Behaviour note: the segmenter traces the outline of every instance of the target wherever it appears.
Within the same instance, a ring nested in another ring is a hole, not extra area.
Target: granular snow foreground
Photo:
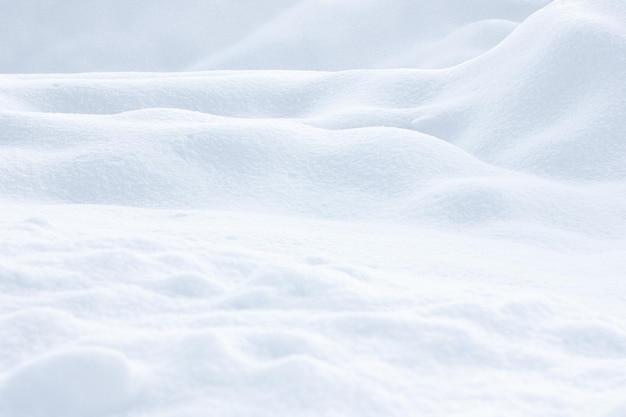
[[[463,64],[438,70],[357,70],[337,72],[231,71],[176,73],[113,73],[0,76],[0,417],[390,416],[626,417],[626,70],[626,4],[621,0],[557,0],[534,13],[494,48]],[[220,56],[244,58],[243,46]],[[274,32],[267,30],[252,43],[261,45]]]

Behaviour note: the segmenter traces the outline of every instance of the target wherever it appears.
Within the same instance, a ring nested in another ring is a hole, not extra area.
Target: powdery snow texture
[[[386,416],[582,416],[622,417],[626,408],[626,256],[626,117],[626,4],[620,0],[557,0],[521,21],[546,2],[515,1],[467,3],[449,0],[429,6],[439,19],[412,28],[408,16],[394,36],[372,32],[379,43],[350,41],[358,30],[339,35],[321,29],[339,28],[334,19],[370,22],[380,13],[385,23],[398,18],[380,2],[271,2],[275,9],[209,2],[225,15],[240,13],[257,28],[245,34],[243,23],[218,44],[231,46],[201,57],[195,50],[186,59],[190,68],[257,67],[324,69],[409,65],[450,68],[433,70],[269,71],[223,71],[180,73],[101,73],[73,75],[2,75],[0,81],[0,416],[7,417]],[[307,61],[290,54],[309,37],[322,34],[339,38],[337,50],[313,41],[308,47],[318,61]],[[407,16],[425,2],[398,1],[393,11]],[[40,61],[58,71],[80,68],[48,56]],[[389,52],[384,61],[367,58],[366,43]],[[119,1],[133,21],[146,13]],[[342,52],[352,52],[334,67],[321,64]],[[31,15],[33,1],[6,10]],[[101,69],[117,69],[118,57],[102,55],[114,64],[99,64]],[[156,2],[152,13],[166,13],[168,2]],[[387,46],[397,38],[408,41],[395,51]],[[409,40],[412,31],[422,30],[419,44]],[[283,36],[273,58],[265,52]],[[174,18],[189,19],[191,8]]]

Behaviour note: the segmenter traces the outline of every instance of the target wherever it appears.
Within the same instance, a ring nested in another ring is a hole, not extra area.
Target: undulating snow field
[[[626,417],[626,2],[622,0],[297,0],[7,1],[0,2],[0,194],[0,417],[247,417],[251,416],[610,417]]]

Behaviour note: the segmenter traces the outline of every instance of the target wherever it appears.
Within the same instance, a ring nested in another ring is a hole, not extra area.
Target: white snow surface
[[[0,417],[398,416],[493,417],[626,417],[626,4],[623,0],[483,1],[217,1],[152,2],[27,0],[0,3],[3,36],[15,37],[0,46],[2,71],[0,78]],[[223,68],[193,72],[106,72],[135,70],[166,71]],[[24,73],[102,70],[80,74],[28,74]]]
[[[166,71],[224,69],[266,69],[333,70],[406,66],[428,68],[437,68],[459,63],[476,56],[497,44],[531,13],[550,1],[547,0],[180,0],[3,0],[0,5],[0,72],[14,73],[108,71]]]

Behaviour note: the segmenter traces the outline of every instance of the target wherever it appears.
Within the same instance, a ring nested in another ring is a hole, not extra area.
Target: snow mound
[[[110,415],[123,409],[132,397],[132,373],[129,361],[119,353],[98,348],[82,348],[50,354],[24,365],[16,370],[5,379],[0,395],[4,412],[16,417],[98,417]]]
[[[622,1],[590,1],[560,0],[552,3],[532,16],[499,46],[484,56],[454,71],[460,83],[452,85],[449,95],[459,96],[459,89],[472,98],[467,104],[459,103],[456,112],[465,114],[464,127],[455,132],[442,132],[442,136],[483,160],[512,169],[569,180],[620,180],[625,178],[626,142],[622,139],[626,127],[626,119],[621,114],[626,94],[626,81],[623,70],[626,64],[626,11]],[[453,117],[453,113],[441,116],[440,126]],[[478,108],[471,103],[481,102]],[[426,131],[437,136],[436,131]]]
[[[311,128],[291,122],[244,121],[237,119],[217,119],[193,113],[163,110],[109,116],[90,116],[88,121],[74,116],[10,113],[4,115],[5,133],[21,140],[3,154],[3,193],[14,198],[44,199],[50,201],[158,206],[274,210],[305,214],[321,210],[325,213],[354,213],[377,209],[388,213],[396,200],[410,197],[420,184],[451,176],[484,175],[495,171],[469,155],[440,140],[407,130],[372,128],[331,131]],[[59,144],[64,141],[63,147],[48,147],[49,141]],[[90,138],[85,141],[85,130],[91,131]],[[149,116],[150,123],[142,123],[142,119]],[[26,161],[21,155],[32,155]]]

